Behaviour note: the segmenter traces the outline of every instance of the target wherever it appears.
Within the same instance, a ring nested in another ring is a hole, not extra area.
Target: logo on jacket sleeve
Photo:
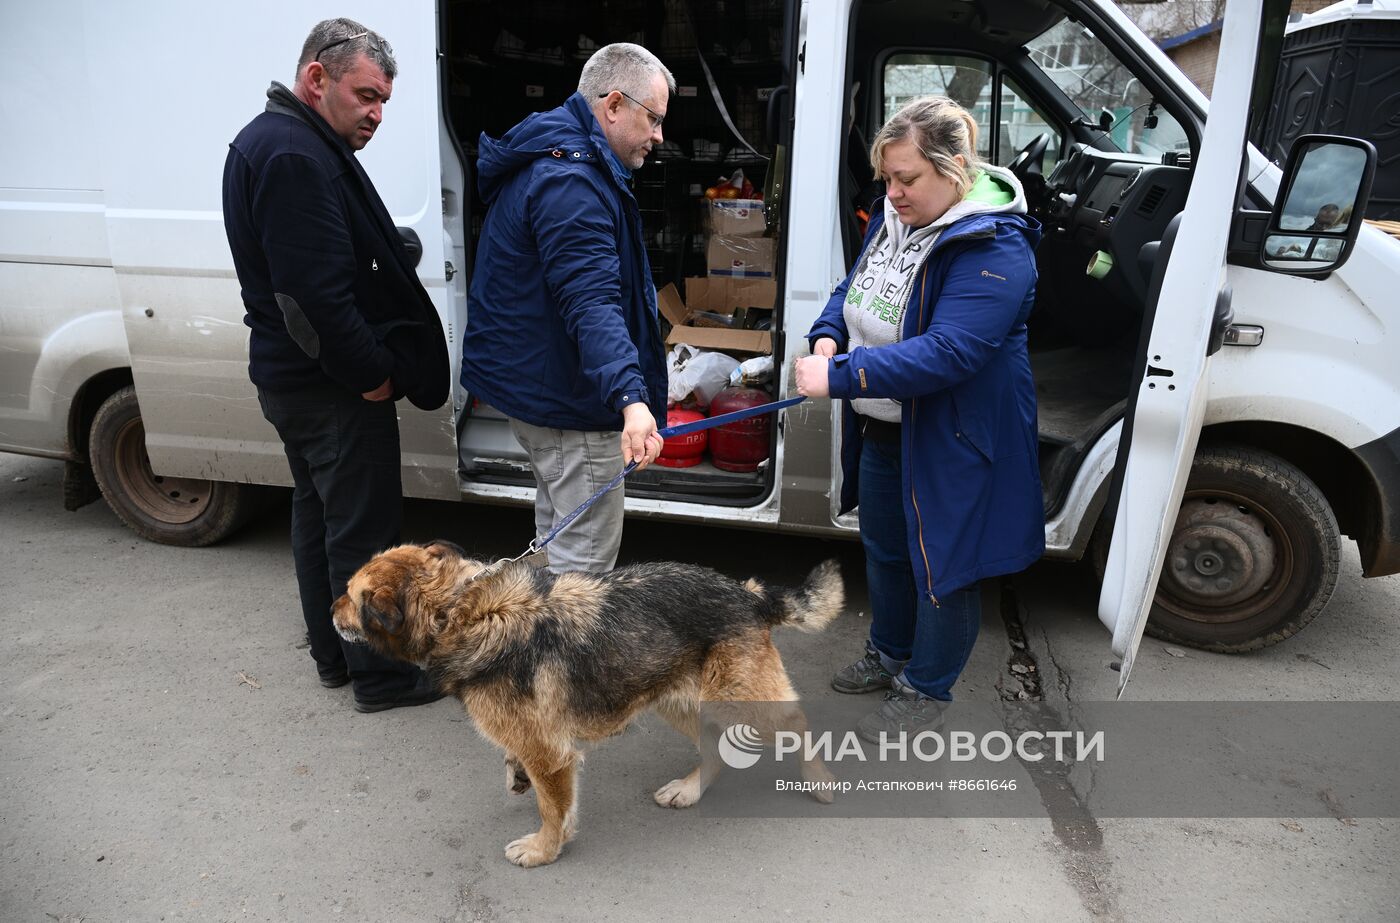
[[[981,276],[985,278],[994,278],[1004,282],[1008,279],[1003,276],[984,269],[981,272]]]

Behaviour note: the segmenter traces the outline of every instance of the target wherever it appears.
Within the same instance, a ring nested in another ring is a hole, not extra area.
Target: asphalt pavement
[[[693,747],[654,717],[590,752],[582,775],[580,832],[555,865],[524,871],[506,861],[502,848],[537,825],[534,798],[508,795],[500,759],[453,701],[371,715],[353,713],[349,689],[323,690],[307,657],[287,540],[288,508],[280,504],[224,544],[203,550],[166,547],[139,540],[100,502],[71,514],[62,510],[59,462],[0,454],[0,633],[6,677],[0,692],[0,919],[21,921],[192,920],[827,919],[1055,920],[1400,919],[1400,820],[1362,817],[1105,818],[1048,807],[1044,816],[1013,818],[736,819],[659,808],[651,792],[693,765]],[[1330,607],[1296,639],[1252,655],[1223,657],[1146,640],[1128,692],[1136,701],[1400,701],[1400,578],[1361,579],[1354,547],[1347,543],[1341,585]],[[960,700],[998,702],[1037,676],[1040,696],[1053,705],[1111,699],[1117,683],[1106,634],[1093,616],[1096,588],[1088,567],[1043,563],[1012,581],[987,588],[982,633],[956,693]],[[848,610],[823,634],[775,636],[795,685],[809,704],[830,698],[829,676],[860,653],[868,616],[858,545],[659,522],[628,522],[623,560],[683,559],[774,582],[795,582],[822,558],[837,556],[848,581]],[[517,553],[531,537],[527,511],[407,500],[406,539],[450,538],[482,557]]]

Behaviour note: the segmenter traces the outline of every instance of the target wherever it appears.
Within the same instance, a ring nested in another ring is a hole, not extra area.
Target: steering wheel
[[[1029,176],[1043,177],[1043,164],[1044,156],[1048,149],[1051,138],[1050,132],[1042,132],[1033,138],[1016,156],[1007,167],[1024,186]]]

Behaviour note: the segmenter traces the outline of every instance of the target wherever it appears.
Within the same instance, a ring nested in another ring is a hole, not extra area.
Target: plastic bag
[[[685,403],[693,395],[694,404],[700,407],[708,407],[712,397],[729,384],[730,373],[739,366],[739,361],[728,355],[718,352],[702,351],[683,343],[675,346],[668,355],[668,399],[673,404]]]
[[[728,383],[732,386],[742,385],[748,387],[755,387],[767,384],[772,380],[774,366],[772,356],[758,356],[747,360],[738,365],[730,374]]]

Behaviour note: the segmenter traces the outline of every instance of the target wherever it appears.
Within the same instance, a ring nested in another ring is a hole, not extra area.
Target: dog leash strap
[[[806,400],[805,395],[789,398],[735,411],[701,420],[666,428],[659,431],[663,439],[706,430],[714,427],[760,415],[768,414],[797,404]]]
[[[805,397],[797,396],[689,423],[666,428],[659,431],[663,439],[705,430],[739,420],[773,412],[805,401]],[[605,494],[615,488],[639,466],[635,459],[607,484],[597,491],[581,505],[558,522],[543,538],[532,539],[523,557],[539,552],[562,531]]]
[[[541,539],[532,539],[526,551],[526,555],[539,552],[562,531],[600,498],[621,483],[624,478],[637,468],[638,462],[634,460],[627,465],[624,469],[607,484],[602,487],[577,508],[562,519]]]

